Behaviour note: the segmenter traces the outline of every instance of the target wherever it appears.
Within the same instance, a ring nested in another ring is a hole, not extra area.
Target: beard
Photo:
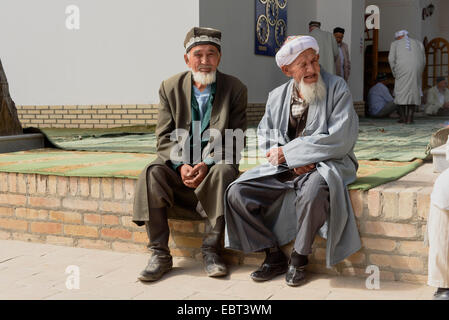
[[[194,81],[203,85],[209,85],[215,82],[216,80],[216,71],[208,72],[210,73],[205,73],[198,71],[196,72],[192,70],[193,79]]]
[[[296,83],[298,89],[302,97],[305,101],[305,102],[309,104],[322,101],[324,99],[325,99],[327,93],[327,89],[325,84],[320,74],[318,74],[318,81],[314,83],[308,84],[304,83],[304,78],[302,78],[300,83],[298,84]]]

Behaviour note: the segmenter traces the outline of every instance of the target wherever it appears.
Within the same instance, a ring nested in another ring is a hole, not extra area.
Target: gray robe
[[[319,49],[319,62],[322,68],[327,72],[332,74],[336,74],[336,67],[335,62],[339,55],[339,50],[338,45],[334,36],[332,33],[316,28],[310,32],[310,36],[314,37],[318,43]]]
[[[322,76],[327,88],[327,97],[325,102],[310,105],[304,135],[291,141],[288,136],[288,128],[291,96],[294,80],[288,82],[270,92],[267,103],[265,113],[258,127],[258,134],[259,146],[264,152],[268,149],[277,146],[283,146],[286,161],[286,165],[274,166],[268,163],[256,167],[244,173],[235,182],[249,180],[264,176],[274,175],[283,171],[310,164],[315,162],[318,171],[326,181],[329,187],[330,195],[330,214],[328,220],[320,230],[320,234],[327,239],[326,259],[328,268],[349,256],[361,248],[361,243],[347,188],[347,185],[355,181],[358,164],[353,151],[358,135],[358,118],[353,106],[352,96],[344,79],[321,70]],[[291,224],[291,220],[285,222],[285,218],[294,216],[295,208],[294,200],[296,191],[292,189],[281,199],[273,204],[269,212],[276,217],[267,219],[273,222],[273,231],[277,238],[279,245],[288,244],[297,226]],[[237,237],[226,229],[225,236],[225,247],[239,247]],[[277,129],[278,134],[270,136],[269,129]],[[228,188],[225,194],[225,214],[227,209],[227,194]],[[271,146],[267,147],[268,142]]]
[[[422,73],[424,69],[426,61],[425,52],[423,44],[415,39],[409,38],[410,42],[410,51],[407,47],[407,38],[403,38],[392,42],[389,54],[389,62],[395,81],[394,93],[395,97],[394,104],[401,105],[421,105],[422,87]]]

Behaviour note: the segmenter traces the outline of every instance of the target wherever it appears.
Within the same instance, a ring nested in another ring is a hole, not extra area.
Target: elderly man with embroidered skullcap
[[[351,68],[351,65],[348,45],[343,41],[345,31],[346,30],[340,27],[336,27],[333,32],[338,46],[339,51],[339,55],[335,61],[336,75],[343,77],[347,82],[349,79],[350,72]]]
[[[358,134],[358,118],[354,110],[352,96],[344,79],[323,71],[318,63],[320,50],[315,39],[309,36],[296,36],[288,38],[276,55],[276,63],[291,80],[270,92],[267,102],[265,113],[258,127],[258,140],[259,150],[266,154],[267,162],[246,172],[228,187],[225,197],[225,215],[226,221],[225,244],[227,248],[249,252],[265,252],[266,257],[260,268],[250,275],[254,281],[267,281],[280,274],[286,273],[286,283],[291,286],[301,285],[305,278],[305,269],[316,233],[327,239],[326,259],[328,267],[339,262],[360,249],[361,244],[347,188],[355,180],[358,166],[353,150]],[[280,247],[293,241],[294,245],[289,257],[285,256]]]
[[[219,254],[224,227],[223,206],[223,198],[226,188],[239,174],[238,165],[240,152],[244,144],[233,147],[235,158],[224,163],[220,157],[223,153],[220,136],[225,137],[225,132],[244,131],[246,126],[247,87],[235,77],[222,73],[217,70],[221,57],[221,32],[215,29],[194,27],[187,34],[184,42],[185,52],[184,59],[190,71],[180,73],[162,82],[159,92],[160,102],[156,131],[157,141],[157,159],[148,165],[142,172],[138,180],[134,202],[133,221],[139,225],[145,225],[152,254],[147,266],[138,279],[142,281],[156,281],[172,268],[172,258],[168,244],[170,231],[167,218],[192,219],[207,218],[209,230],[203,240],[202,247],[203,261],[206,273],[212,277],[227,275],[227,268]]]
[[[394,103],[399,106],[400,118],[399,122],[409,124],[413,123],[415,108],[421,104],[422,90],[422,73],[424,69],[426,61],[425,52],[423,44],[419,41],[409,37],[407,30],[400,30],[395,35],[396,40],[391,45],[389,53],[389,63],[395,80],[394,93],[395,98]]]

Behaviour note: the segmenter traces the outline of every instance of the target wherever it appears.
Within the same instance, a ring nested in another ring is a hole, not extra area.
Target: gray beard
[[[213,71],[209,73],[196,72],[195,73],[192,69],[192,73],[194,82],[199,83],[203,85],[209,85],[215,82],[216,80],[216,71]]]
[[[308,84],[304,83],[304,78],[302,78],[300,83],[295,83],[304,101],[309,104],[317,102],[319,102],[325,99],[327,93],[327,89],[325,84],[320,74],[318,76],[318,80],[316,83]]]

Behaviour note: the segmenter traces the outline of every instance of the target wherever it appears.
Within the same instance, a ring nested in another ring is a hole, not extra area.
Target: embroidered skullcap
[[[207,44],[214,45],[221,53],[221,31],[212,28],[198,27],[193,27],[187,34],[184,41],[184,46],[186,50],[186,53],[190,51],[191,48],[198,45]]]
[[[345,29],[340,27],[336,27],[335,29],[334,27],[333,33],[340,33],[344,34],[345,33]]]

